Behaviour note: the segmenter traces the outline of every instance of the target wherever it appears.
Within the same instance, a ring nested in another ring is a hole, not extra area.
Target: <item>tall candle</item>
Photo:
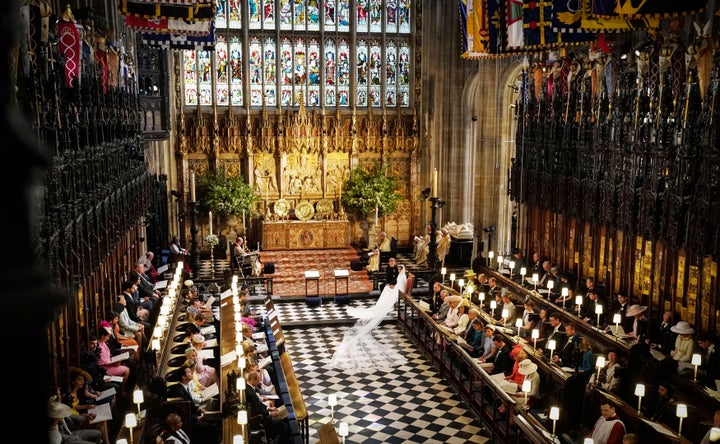
[[[430,197],[437,197],[437,185],[438,173],[436,167],[433,172],[432,183],[432,196]]]
[[[209,232],[211,236],[213,233],[213,224],[212,211],[209,211]]]
[[[195,179],[195,174],[193,170],[191,170],[190,173],[190,201],[195,202],[196,200]]]

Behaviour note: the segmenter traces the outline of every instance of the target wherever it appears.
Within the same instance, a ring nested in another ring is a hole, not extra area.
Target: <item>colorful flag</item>
[[[506,14],[507,20],[507,43],[506,47],[511,50],[521,48],[524,46],[523,25],[523,0],[507,0]]]
[[[552,22],[552,14],[553,8],[552,1],[548,0],[523,0],[523,30],[524,48],[529,49],[534,49],[549,48],[557,45],[559,41],[558,33],[553,31]]]

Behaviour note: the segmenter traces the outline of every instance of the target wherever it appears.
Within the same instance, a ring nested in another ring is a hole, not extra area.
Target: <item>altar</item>
[[[345,220],[287,220],[283,221],[263,221],[261,225],[262,235],[262,250],[289,250],[312,249],[344,248],[349,245],[349,221]]]

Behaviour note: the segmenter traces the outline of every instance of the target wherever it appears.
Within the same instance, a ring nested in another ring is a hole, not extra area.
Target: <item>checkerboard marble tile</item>
[[[334,410],[336,428],[340,422],[348,422],[350,434],[345,442],[370,444],[391,443],[483,443],[487,441],[477,420],[467,412],[457,396],[416,349],[414,345],[395,324],[385,323],[376,329],[375,336],[381,342],[395,344],[407,359],[407,363],[392,369],[350,374],[328,367],[335,348],[341,341],[348,326],[298,327],[284,329],[287,349],[290,354],[305,400],[310,420],[310,443],[318,442],[317,430],[324,424],[330,421],[331,410],[327,402],[328,394],[335,393],[339,401]]]

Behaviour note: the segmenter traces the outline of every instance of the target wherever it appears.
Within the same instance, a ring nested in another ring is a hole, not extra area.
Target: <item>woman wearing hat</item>
[[[529,381],[530,385],[530,389],[527,393],[528,405],[530,405],[532,400],[537,398],[539,396],[540,378],[537,369],[537,365],[531,361],[524,352],[518,354],[519,359],[516,372],[519,376],[520,382],[515,385],[515,390],[506,390],[510,395],[518,399],[519,402],[524,404],[526,393],[522,391],[522,387],[525,381]],[[497,410],[501,413],[507,412],[507,406],[503,403]]]
[[[99,444],[103,442],[102,431],[91,428],[84,428],[71,430],[70,427],[74,425],[71,418],[76,416],[71,407],[58,401],[53,396],[48,405],[48,417],[50,422],[48,431],[49,435],[48,444],[60,444],[64,442],[71,442],[74,444]]]
[[[83,417],[82,423],[88,422],[84,418],[91,420],[95,417],[91,410],[95,405],[114,401],[114,395],[108,396],[102,400],[98,399],[100,394],[91,389],[89,384],[93,381],[88,372],[76,367],[69,367],[70,381],[69,391],[63,396],[63,404],[71,406],[72,414],[79,418]],[[101,433],[106,442],[110,443],[106,420],[92,425],[92,428],[98,429]]]
[[[671,352],[670,355],[675,361],[688,363],[690,362],[695,348],[695,342],[693,338],[695,331],[686,321],[679,321],[677,324],[671,327],[671,331],[678,334],[677,335],[674,348]]]
[[[644,342],[648,338],[649,326],[649,322],[646,311],[647,311],[647,306],[642,306],[634,303],[627,311],[626,315],[629,317],[634,317],[633,326],[633,330],[628,336],[635,339],[639,342]]]

